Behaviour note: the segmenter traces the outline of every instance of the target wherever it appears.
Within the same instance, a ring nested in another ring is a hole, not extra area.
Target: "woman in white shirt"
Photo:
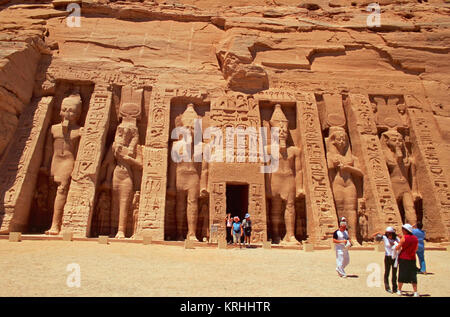
[[[339,225],[339,229],[333,233],[333,241],[335,245],[336,255],[336,271],[340,277],[348,277],[344,269],[349,263],[350,259],[348,249],[352,243],[347,231],[347,223],[342,221],[341,221]]]
[[[375,233],[374,236],[378,235],[383,241],[385,247],[385,251],[384,266],[385,264],[384,282],[385,288],[387,292],[392,293],[397,291],[397,265],[395,265],[395,260],[396,262],[394,250],[395,246],[400,240],[395,233],[395,229],[391,227],[387,227],[384,235],[381,233]],[[389,275],[392,267],[392,291],[389,284]]]

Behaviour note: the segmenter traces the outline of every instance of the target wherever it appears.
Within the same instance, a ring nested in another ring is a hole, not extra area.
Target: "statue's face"
[[[116,142],[123,145],[128,145],[131,141],[134,135],[134,129],[130,128],[132,127],[123,126],[119,126],[117,129],[116,136]]]
[[[406,110],[406,106],[404,104],[400,104],[399,106],[398,104],[398,112],[403,115],[404,113],[405,115]]]
[[[65,98],[62,103],[61,105],[61,109],[60,114],[63,120],[67,120],[71,122],[75,122],[77,121],[79,116],[79,112],[81,105],[79,102],[75,102],[72,98]]]
[[[192,134],[194,130],[194,120],[189,120],[184,127],[189,130],[190,133]]]
[[[288,122],[286,121],[273,121],[272,127],[279,128],[279,139],[285,141],[287,140],[288,134]]]
[[[371,103],[373,113],[376,113],[377,111],[377,104],[375,103]]]
[[[402,146],[403,144],[403,140],[402,136],[398,133],[392,133],[387,135],[388,139],[387,140],[387,144],[390,148],[394,149]]]
[[[347,137],[345,132],[336,132],[335,135],[334,143],[336,147],[340,150],[344,150],[347,145]]]

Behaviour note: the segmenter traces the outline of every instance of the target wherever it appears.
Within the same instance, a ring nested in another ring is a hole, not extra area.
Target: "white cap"
[[[408,224],[405,224],[401,227],[403,228],[409,232],[412,233],[413,229],[412,225]]]
[[[391,233],[395,233],[395,229],[389,226],[389,227],[386,228],[385,232]]]

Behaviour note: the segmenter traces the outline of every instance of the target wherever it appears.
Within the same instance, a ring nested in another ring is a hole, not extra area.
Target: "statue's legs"
[[[113,209],[116,213],[118,208],[119,218],[118,231],[115,238],[124,238],[127,225],[128,213],[132,196],[133,184],[131,178],[127,176],[127,178],[120,180],[115,180],[113,177],[113,205],[114,205]]]
[[[359,220],[360,235],[361,235],[363,241],[367,241],[368,239],[368,229],[367,224],[365,221],[364,223]]]
[[[276,243],[281,239],[280,235],[280,227],[282,219],[282,206],[283,202],[280,196],[279,195],[272,197],[271,215],[272,233],[271,231],[272,241]]]
[[[347,220],[348,226],[348,231],[350,239],[356,244],[357,222],[356,209],[356,205],[353,201],[352,199],[347,199],[344,203],[344,211],[343,213]]]
[[[64,208],[67,198],[69,183],[67,180],[66,182],[62,182],[58,184],[57,191],[54,204],[54,211],[53,215],[51,228],[45,234],[55,235],[59,234],[61,228],[63,212]]]
[[[339,220],[344,216],[347,220],[347,228],[350,239],[355,243],[357,242],[356,237],[357,229],[357,198],[356,189],[354,185],[348,186],[343,186],[339,184],[334,184],[333,189],[334,198],[338,216]]]
[[[186,218],[186,207],[187,191],[183,190],[177,190],[176,197],[176,211],[175,215],[176,219],[176,229],[177,235],[176,240],[181,241],[179,240],[183,240],[184,236],[184,222]]]
[[[289,195],[289,197],[287,200],[284,217],[286,230],[286,234],[283,240],[284,243],[298,243],[297,239],[295,237],[295,222],[296,218],[295,207],[294,195]]]
[[[187,237],[188,239],[198,241],[196,237],[196,233],[198,218],[198,191],[197,186],[193,186],[188,190],[187,199],[187,214],[188,232]]]
[[[357,223],[358,222],[357,217],[357,195],[355,185],[349,186],[345,188],[344,201],[344,214],[347,219],[348,223],[348,231],[350,239],[355,243],[357,242],[357,232],[358,228]]]
[[[334,184],[333,187],[333,193],[336,209],[339,222],[342,217],[347,217],[347,215],[345,215],[345,199],[344,195],[343,186]]]
[[[405,192],[402,198],[402,201],[405,213],[405,223],[409,223],[409,224],[413,225],[417,223],[417,217],[414,205],[414,203],[412,195],[410,192]]]

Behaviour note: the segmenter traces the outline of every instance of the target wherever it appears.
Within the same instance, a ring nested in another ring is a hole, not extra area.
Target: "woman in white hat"
[[[417,281],[416,258],[416,252],[418,248],[418,241],[417,237],[412,234],[413,228],[410,224],[404,224],[402,227],[403,236],[400,241],[400,242],[396,248],[397,252],[401,249],[399,256],[399,268],[398,289],[397,294],[402,296],[402,287],[404,283],[411,283],[413,287],[414,293],[414,297],[419,297],[417,290]]]
[[[397,267],[395,264],[396,260],[393,256],[394,252],[394,247],[397,241],[398,244],[400,241],[396,234],[395,229],[389,226],[386,229],[384,234],[380,233],[375,233],[374,236],[380,237],[380,235],[385,247],[385,251],[384,266],[385,266],[384,279],[385,290],[390,293],[397,292]],[[392,291],[389,284],[389,278],[391,267],[392,269]]]

